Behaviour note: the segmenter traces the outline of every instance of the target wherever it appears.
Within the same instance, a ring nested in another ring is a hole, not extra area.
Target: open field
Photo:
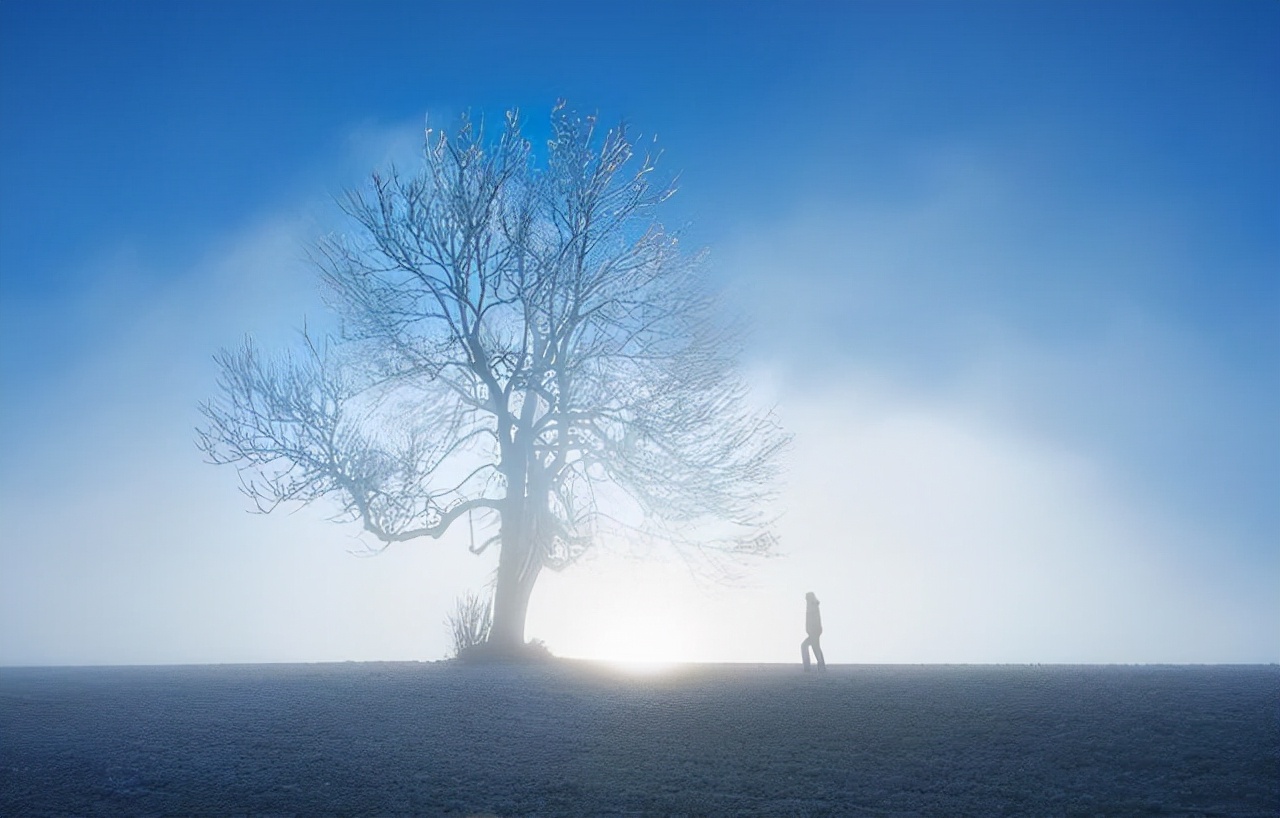
[[[0,815],[344,814],[649,815],[1280,815],[1280,666],[834,666],[825,675],[777,665],[693,665],[649,675],[625,675],[584,663],[559,662],[538,666],[470,666],[428,663],[0,669]]]

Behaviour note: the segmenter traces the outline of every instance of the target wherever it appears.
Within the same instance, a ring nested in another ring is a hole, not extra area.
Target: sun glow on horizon
[[[692,641],[669,609],[658,611],[631,612],[616,616],[597,618],[588,641],[594,646],[588,658],[628,666],[672,664],[692,659],[693,647]]]
[[[696,653],[694,634],[687,624],[691,615],[679,601],[670,598],[654,605],[654,601],[632,600],[628,593],[611,596],[607,603],[600,604],[576,629],[581,638],[559,647],[563,656],[604,663],[633,672],[655,672],[674,665],[694,660]]]

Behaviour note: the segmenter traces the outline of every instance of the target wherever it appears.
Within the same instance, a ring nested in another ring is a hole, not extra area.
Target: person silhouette
[[[825,670],[825,660],[820,644],[820,637],[823,631],[818,599],[813,592],[807,592],[806,597],[806,628],[807,638],[801,643],[801,653],[805,672],[810,669],[810,658],[809,651],[811,647],[816,658],[818,670]]]

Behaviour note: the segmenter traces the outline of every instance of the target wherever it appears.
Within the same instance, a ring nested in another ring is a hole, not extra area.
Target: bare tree
[[[240,350],[220,352],[220,392],[203,407],[199,444],[213,462],[237,465],[244,490],[261,510],[329,497],[383,544],[441,536],[463,517],[487,534],[471,550],[499,547],[490,645],[511,650],[523,645],[527,605],[539,571],[567,567],[602,537],[622,532],[735,555],[767,552],[773,543],[766,509],[786,436],[768,413],[753,410],[734,364],[738,347],[697,274],[699,255],[685,255],[654,213],[675,187],[655,182],[656,153],[637,153],[624,124],[602,133],[593,117],[578,117],[559,105],[552,111],[550,140],[539,163],[514,111],[499,136],[486,141],[483,124],[465,116],[452,134],[427,129],[423,170],[411,176],[392,170],[340,201],[354,224],[353,235],[324,239],[312,254],[342,329],[320,340],[305,331],[298,353],[264,358],[250,340]]]

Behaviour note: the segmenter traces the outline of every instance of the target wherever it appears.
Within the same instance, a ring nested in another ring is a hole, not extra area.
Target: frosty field
[[[589,664],[566,661],[537,666],[472,666],[426,663],[0,669],[0,815],[340,814],[345,815],[1181,815],[1274,816],[1280,813],[1280,666],[834,666],[825,675],[779,665],[703,665],[632,676]]]

